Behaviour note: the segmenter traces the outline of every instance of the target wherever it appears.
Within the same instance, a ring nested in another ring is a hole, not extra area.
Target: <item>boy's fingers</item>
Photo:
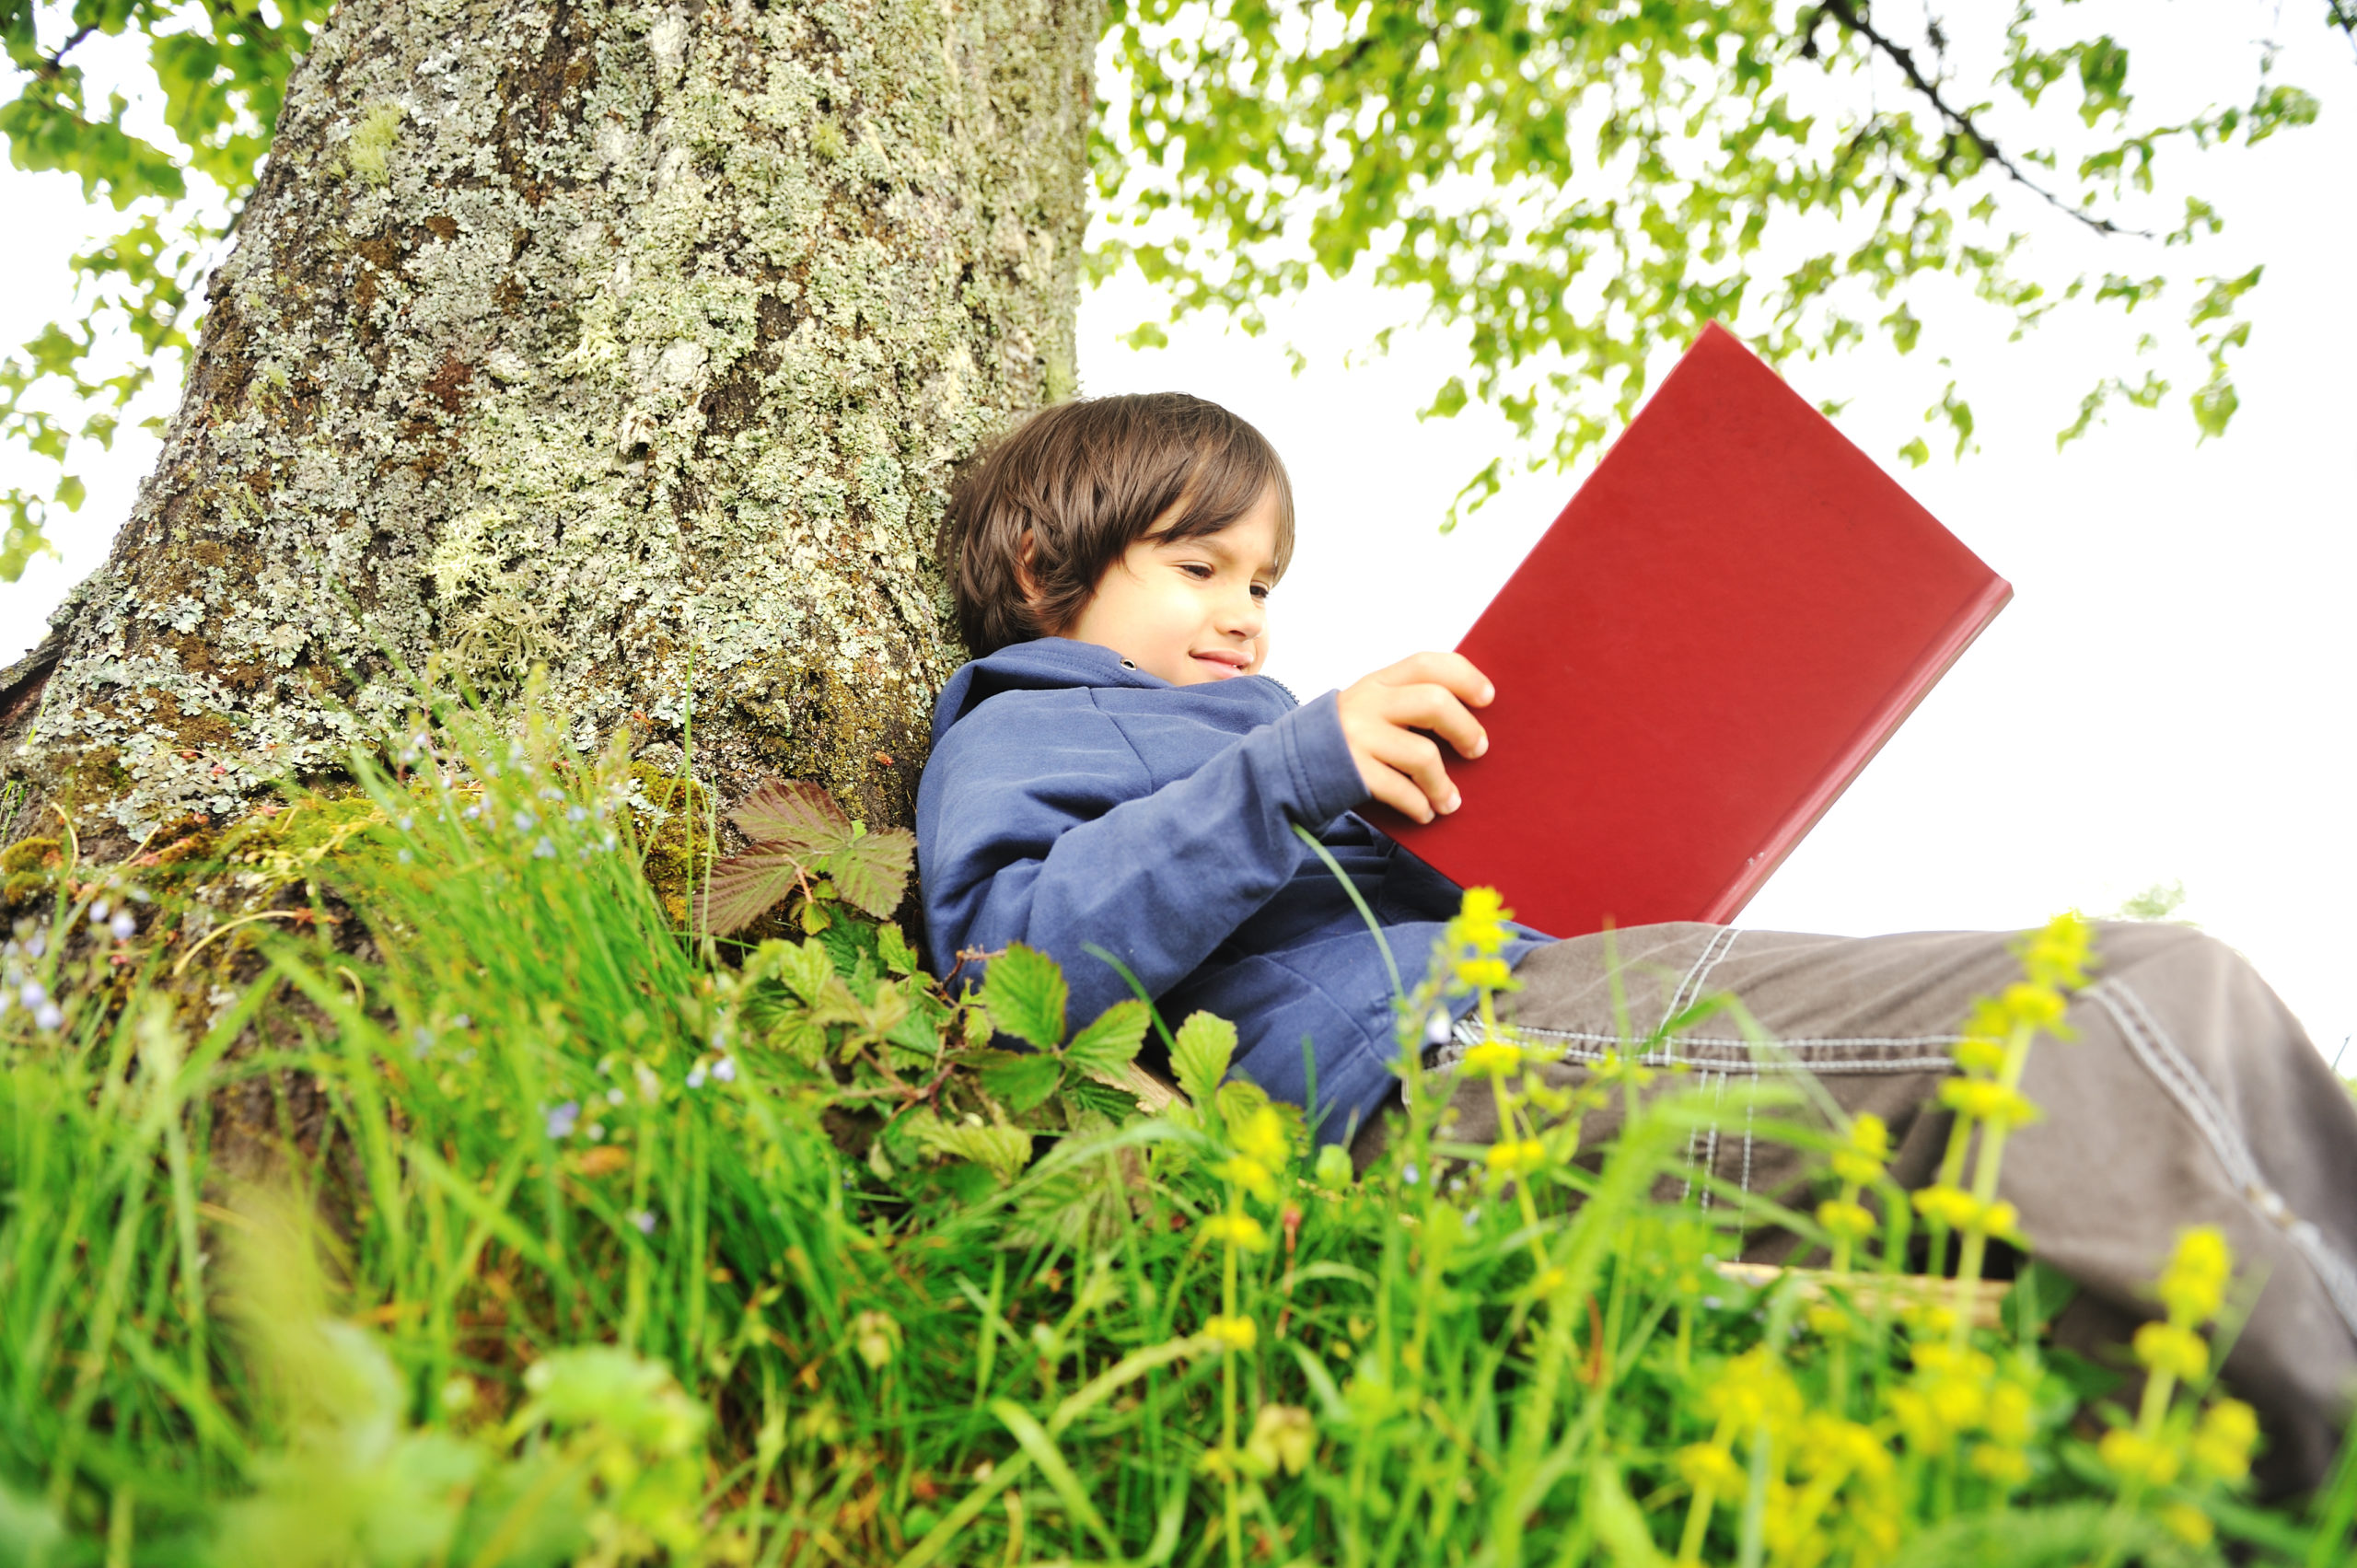
[[[1414,655],[1384,671],[1381,678],[1388,685],[1431,684],[1440,686],[1469,706],[1484,706],[1494,697],[1494,686],[1467,657],[1453,652],[1430,651]]]
[[[1448,812],[1455,809],[1458,794],[1446,774],[1444,756],[1435,742],[1411,730],[1394,730],[1374,752],[1376,761],[1405,777],[1429,803],[1428,811]],[[1430,820],[1429,814],[1418,816],[1418,820]]]
[[[1478,758],[1487,750],[1486,732],[1454,692],[1436,684],[1394,687],[1385,714],[1393,724],[1434,732],[1448,741],[1461,756]]]

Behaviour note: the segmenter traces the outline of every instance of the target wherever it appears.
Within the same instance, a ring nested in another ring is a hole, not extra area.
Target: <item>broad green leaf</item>
[[[797,887],[798,864],[791,853],[758,843],[754,848],[716,864],[712,870],[702,910],[702,928],[722,935],[744,928],[785,899]]]
[[[1188,1016],[1176,1034],[1171,1063],[1189,1099],[1199,1108],[1210,1106],[1231,1063],[1237,1041],[1236,1026],[1209,1013],[1199,1011]]]
[[[1146,1004],[1132,998],[1115,1003],[1074,1038],[1065,1050],[1065,1060],[1079,1072],[1098,1076],[1114,1074],[1134,1059],[1149,1025],[1150,1014]]]
[[[1045,1051],[1055,1051],[1063,1040],[1068,990],[1057,963],[1045,953],[1018,943],[987,964],[981,999],[996,1028]]]
[[[1118,1124],[1140,1114],[1141,1103],[1137,1096],[1117,1086],[1086,1078],[1077,1078],[1063,1086],[1063,1097],[1067,1102],[1103,1114]]]
[[[838,979],[837,970],[827,947],[820,940],[807,939],[800,943],[777,943],[778,953],[772,971],[807,1004],[817,1004],[830,982]],[[771,945],[763,944],[766,952]]]
[[[1062,1064],[1055,1056],[1042,1053],[1018,1057],[985,1070],[981,1075],[981,1087],[1018,1115],[1036,1108],[1054,1093],[1062,1077]]]
[[[806,859],[834,853],[853,840],[853,824],[823,787],[807,781],[772,780],[761,785],[728,813],[730,820],[753,842],[799,852]]]
[[[877,920],[888,919],[900,902],[912,867],[916,845],[914,835],[903,830],[888,830],[853,837],[828,854],[828,866],[839,897]]]
[[[1002,1120],[985,1124],[976,1120],[947,1121],[928,1108],[904,1117],[902,1124],[910,1137],[920,1144],[939,1153],[974,1162],[989,1170],[1002,1184],[1012,1182],[1028,1164],[1032,1144],[1031,1135]]]
[[[878,954],[888,970],[896,975],[909,975],[917,968],[917,960],[899,928],[888,923],[879,927],[877,933]]]

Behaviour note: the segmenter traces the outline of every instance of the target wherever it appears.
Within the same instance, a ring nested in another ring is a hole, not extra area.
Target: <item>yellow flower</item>
[[[1933,1414],[1948,1431],[1960,1433],[1979,1426],[1986,1411],[1988,1397],[1985,1386],[1981,1382],[1963,1376],[1950,1376],[1933,1379],[1924,1389]]]
[[[1231,1129],[1231,1141],[1237,1153],[1269,1169],[1282,1168],[1286,1163],[1288,1152],[1285,1124],[1282,1116],[1271,1107],[1262,1105]]]
[[[2251,1454],[2259,1431],[2253,1408],[2235,1400],[2221,1400],[2206,1410],[2190,1441],[2190,1456],[2196,1468],[2214,1479],[2232,1482],[2243,1480],[2249,1472]]]
[[[1490,1038],[1467,1051],[1462,1065],[1469,1073],[1495,1077],[1503,1077],[1519,1070],[1523,1064],[1524,1055],[1522,1049],[1512,1041]]]
[[[1769,1354],[1764,1347],[1757,1347],[1727,1363],[1701,1397],[1706,1412],[1715,1419],[1733,1420],[1737,1427],[1749,1428],[1765,1422],[1779,1426],[1797,1419],[1803,1408],[1801,1394],[1788,1374]]]
[[[2224,1288],[2233,1269],[2233,1253],[2222,1232],[2212,1226],[2196,1226],[2183,1231],[2158,1283],[2158,1293],[2173,1323],[2194,1324],[2214,1318],[2223,1307]]]
[[[2025,1125],[2039,1118],[2038,1108],[2016,1090],[1991,1080],[1951,1078],[1941,1084],[1938,1096],[1940,1102],[1962,1115],[1987,1124],[2008,1127]]]
[[[1540,1168],[1546,1161],[1546,1146],[1536,1139],[1505,1140],[1492,1145],[1485,1156],[1485,1164],[1492,1179],[1499,1180],[1510,1179]]]
[[[1275,1190],[1273,1176],[1267,1166],[1248,1156],[1239,1154],[1211,1167],[1213,1176],[1242,1188],[1254,1196],[1266,1201],[1274,1197]]]
[[[1450,923],[1447,939],[1455,946],[1472,949],[1478,957],[1492,957],[1502,948],[1507,936],[1504,923],[1512,918],[1512,912],[1504,907],[1496,889],[1486,887],[1466,888],[1457,916]]]
[[[2033,1433],[2033,1400],[2029,1391],[2017,1383],[2003,1381],[1991,1390],[1982,1427],[1999,1444],[2018,1447],[2026,1446]]]
[[[1807,1328],[1820,1338],[1831,1340],[1850,1337],[1855,1330],[1856,1326],[1851,1315],[1840,1307],[1827,1302],[1810,1304],[1804,1316]]]
[[[1865,1239],[1874,1234],[1876,1222],[1872,1213],[1859,1203],[1837,1200],[1829,1200],[1817,1205],[1817,1217],[1822,1228],[1836,1237],[1854,1241]]]
[[[2160,1522],[2174,1535],[2197,1549],[2209,1546],[2215,1536],[2214,1526],[2210,1518],[2192,1504],[2181,1501],[2169,1504],[2159,1511]]]
[[[2119,1428],[2107,1432],[2098,1444],[2098,1456],[2105,1466],[2124,1481],[2139,1481],[2156,1486],[2165,1485],[2175,1479],[2179,1463],[2177,1455],[2166,1445],[2149,1440],[2131,1428]]]
[[[2018,1486],[2026,1482],[2030,1474],[2030,1468],[2026,1455],[2019,1449],[1981,1443],[1974,1447],[1971,1462],[1972,1468],[1979,1475],[2005,1486]]]
[[[2001,1001],[2017,1028],[2053,1029],[2061,1021],[2067,1009],[2067,1000],[2060,992],[2049,986],[2024,981],[2008,985],[2001,994]]]
[[[1242,1250],[1256,1252],[1267,1249],[1270,1244],[1268,1234],[1260,1222],[1247,1214],[1218,1214],[1202,1221],[1202,1229],[1206,1238],[1213,1244],[1234,1246]]]
[[[1696,1443],[1681,1448],[1676,1458],[1678,1471],[1693,1491],[1726,1494],[1737,1493],[1745,1488],[1745,1473],[1725,1447],[1713,1443]]]
[[[2049,987],[2075,989],[2086,984],[2085,971],[2091,959],[2093,928],[2075,912],[2066,912],[2051,919],[2045,928],[2030,936],[2022,947],[2025,971],[2033,983]]]
[[[1842,1181],[1860,1186],[1867,1186],[1881,1179],[1889,1152],[1888,1128],[1882,1119],[1870,1113],[1859,1116],[1852,1123],[1846,1142],[1831,1155],[1830,1165],[1835,1176]]]
[[[1504,960],[1494,957],[1478,956],[1458,959],[1454,967],[1456,979],[1460,987],[1477,991],[1504,992],[1513,987],[1512,971]]]
[[[2005,1055],[2005,1047],[2003,1040],[1983,1035],[1969,1035],[1958,1041],[1953,1050],[1954,1060],[1968,1072],[1984,1075],[1993,1074],[2003,1066]]]
[[[1957,1188],[1943,1185],[1935,1185],[1920,1190],[1913,1194],[1912,1201],[1914,1208],[1927,1219],[1946,1225],[1953,1230],[1967,1229],[1980,1214],[1980,1206],[1970,1194]]]
[[[1251,1351],[1257,1342],[1257,1324],[1250,1317],[1214,1315],[1204,1322],[1202,1333],[1222,1342],[1225,1349],[1237,1352]]]
[[[2137,1329],[2131,1345],[2138,1359],[2154,1371],[2165,1372],[2184,1381],[2200,1377],[2208,1368],[2208,1345],[2195,1331],[2174,1323],[2148,1322]]]

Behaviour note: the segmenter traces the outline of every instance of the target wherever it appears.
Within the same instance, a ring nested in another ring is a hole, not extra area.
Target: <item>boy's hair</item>
[[[952,490],[948,519],[957,535],[955,597],[959,631],[972,656],[981,657],[1009,645],[1058,633],[1079,614],[1109,567],[1138,539],[1185,539],[1212,534],[1234,522],[1272,489],[1279,507],[1275,570],[1282,576],[1294,545],[1294,508],[1288,476],[1273,447],[1252,425],[1217,404],[1180,392],[1083,399],[1042,410],[1017,426],[970,467]],[[1027,594],[1023,555],[1026,535],[1033,540]]]

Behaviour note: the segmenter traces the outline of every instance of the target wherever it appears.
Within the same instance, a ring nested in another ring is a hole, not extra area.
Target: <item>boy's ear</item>
[[[1017,585],[1026,605],[1036,620],[1042,597],[1033,565],[1037,541],[1035,529],[1026,528],[1021,537],[1016,565]]]

